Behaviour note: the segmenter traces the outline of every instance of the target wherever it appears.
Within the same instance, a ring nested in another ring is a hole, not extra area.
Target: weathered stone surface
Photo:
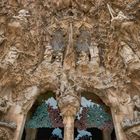
[[[60,110],[68,104],[72,107],[76,107],[76,112],[79,107],[80,94],[85,91],[91,92],[97,95],[108,105],[112,108],[114,115],[118,116],[119,128],[123,118],[133,119],[134,108],[133,97],[136,95],[140,96],[140,71],[140,29],[139,12],[140,4],[139,0],[86,0],[33,0],[29,1],[23,0],[1,0],[0,3],[0,85],[1,97],[4,97],[4,93],[10,95],[10,106],[18,106],[18,112],[23,112],[26,114],[36,99],[40,94],[50,90],[56,93],[56,97],[59,103]],[[65,103],[65,97],[69,101]],[[76,102],[75,106],[72,105]],[[123,133],[122,131],[117,133]],[[126,138],[121,139],[125,140]]]

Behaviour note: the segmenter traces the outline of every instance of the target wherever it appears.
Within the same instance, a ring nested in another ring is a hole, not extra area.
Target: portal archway
[[[51,133],[54,128],[58,127],[63,129],[62,133],[63,131],[64,133],[63,124],[62,117],[61,117],[59,108],[58,107],[57,102],[53,93],[51,92],[46,92],[38,97],[35,102],[34,104],[28,113],[25,129],[27,134],[35,133],[37,140],[40,140],[42,132],[44,131],[45,132],[46,130],[46,135],[51,137]],[[87,93],[82,93],[81,104],[80,112],[78,113],[76,118],[75,121],[75,129],[74,133],[76,133],[74,136],[78,135],[77,129],[82,130],[88,130],[92,133],[91,138],[95,136],[103,140],[107,140],[103,138],[103,130],[108,129],[111,131],[113,126],[113,123],[111,119],[111,115],[109,110],[101,100],[99,97],[91,93],[88,93],[87,99],[84,97]],[[104,134],[108,135],[108,131],[107,130]],[[101,136],[102,134],[101,138],[98,134],[99,131]],[[35,130],[36,128],[36,131],[32,132],[33,128]],[[80,139],[84,139],[84,134],[83,137],[79,138]],[[44,103],[48,104],[44,107]],[[47,129],[49,133],[50,132],[48,135],[47,133]],[[111,132],[110,134],[109,133],[111,139]],[[24,140],[28,140],[27,138]],[[91,117],[94,116],[93,118]]]

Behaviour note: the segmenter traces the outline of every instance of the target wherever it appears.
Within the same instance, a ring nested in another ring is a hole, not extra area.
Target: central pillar
[[[64,140],[74,140],[74,123],[76,115],[78,111],[78,107],[77,109],[74,105],[74,102],[73,104],[65,105],[65,107],[60,109],[61,110],[61,114],[63,118],[64,130]]]
[[[74,138],[74,123],[75,117],[71,116],[64,116],[63,120],[64,126],[64,140],[73,140]]]
[[[64,131],[64,140],[74,140],[74,123],[76,115],[80,108],[80,101],[81,101],[79,96],[77,96],[76,92],[72,91],[74,92],[67,92],[67,94],[60,94],[60,96],[57,96],[58,105],[61,113],[62,119],[63,117]]]
[[[111,135],[112,129],[104,129],[103,132],[103,140],[111,140]]]

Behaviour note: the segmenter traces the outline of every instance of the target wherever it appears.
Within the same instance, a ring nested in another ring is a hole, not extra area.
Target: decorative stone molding
[[[14,122],[10,122],[0,121],[0,139],[3,140],[13,140],[13,134],[17,127],[15,123]]]
[[[0,126],[1,126],[13,129],[13,130],[17,128],[16,124],[13,122],[4,121],[0,121]]]
[[[136,95],[133,97],[134,107],[134,119],[136,120],[140,118],[140,96]]]

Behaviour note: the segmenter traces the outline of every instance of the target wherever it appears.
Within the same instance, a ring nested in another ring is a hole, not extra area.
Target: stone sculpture
[[[5,97],[0,97],[0,112],[3,113],[7,113],[7,112],[10,107],[10,105],[8,99],[4,98]]]
[[[137,95],[136,94],[133,98],[134,106],[134,119],[140,119],[140,97]]]
[[[139,116],[139,98],[135,96],[134,101],[135,106],[133,110],[129,100],[134,94],[139,96],[140,74],[140,47],[139,1],[127,0],[106,0],[45,0],[15,1],[2,0],[0,3],[0,79],[1,90],[3,88],[11,89],[13,105],[11,109],[15,110],[11,113],[6,101],[1,100],[1,112],[7,112],[4,117],[17,121],[17,129],[14,134],[14,140],[19,140],[23,129],[26,115],[39,95],[48,91],[51,91],[55,93],[63,119],[65,126],[65,136],[64,140],[73,140],[73,129],[76,112],[79,110],[81,94],[83,92],[91,93],[95,94],[102,99],[104,103],[108,105],[111,109],[114,120],[118,140],[127,140],[127,131],[122,129],[120,124],[127,115],[130,119],[133,113],[136,120]],[[133,135],[133,133],[138,134],[139,124],[134,124],[133,127],[136,131],[130,130],[129,134]],[[140,137],[135,135],[135,139]]]

